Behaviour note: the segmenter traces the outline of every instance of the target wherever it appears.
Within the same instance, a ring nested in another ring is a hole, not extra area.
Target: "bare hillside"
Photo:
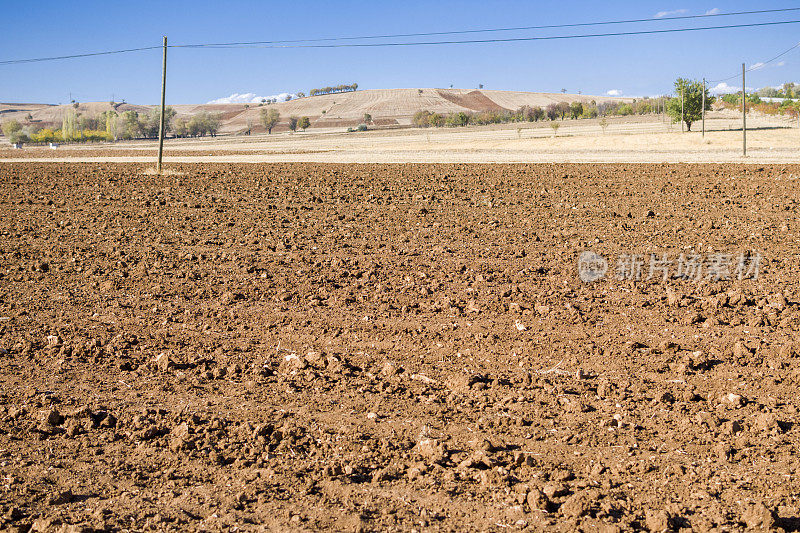
[[[581,101],[627,101],[631,99],[598,96],[552,93],[537,93],[513,91],[426,88],[422,89],[378,89],[307,97],[269,105],[280,112],[282,119],[276,130],[286,130],[286,120],[292,115],[309,117],[313,128],[335,128],[353,126],[362,121],[365,114],[370,114],[376,126],[408,126],[415,112],[422,110],[439,113],[515,110],[522,106],[545,106],[551,103]],[[250,128],[255,132],[261,131],[259,118],[262,106],[255,104],[208,104],[192,105],[171,103],[180,116],[189,117],[201,112],[220,113],[222,120],[221,134],[234,134],[243,132]],[[15,119],[21,122],[57,128],[65,113],[74,105],[16,104],[0,104],[0,121]],[[155,105],[112,104],[105,102],[78,103],[74,108],[81,114],[96,115],[113,108],[120,113],[131,110],[147,114]]]

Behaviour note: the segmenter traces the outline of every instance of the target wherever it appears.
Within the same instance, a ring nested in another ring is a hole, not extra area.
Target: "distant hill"
[[[285,120],[292,115],[309,117],[313,128],[336,128],[353,126],[363,121],[364,113],[370,114],[376,126],[409,126],[415,112],[422,110],[439,113],[515,110],[525,105],[544,107],[552,103],[565,102],[619,102],[630,101],[630,98],[555,93],[539,93],[512,91],[425,88],[427,89],[377,89],[306,97],[262,106],[276,108],[283,119],[275,131],[286,130]],[[253,133],[263,131],[259,123],[261,107],[257,104],[211,104],[191,105],[170,103],[180,116],[189,116],[202,112],[221,113],[222,119],[221,134],[236,134],[245,131],[250,123]],[[64,112],[73,108],[72,104],[62,105],[0,103],[0,122],[12,119],[25,123],[29,114],[33,123],[50,127],[60,125]],[[113,108],[108,102],[78,103],[77,110],[80,114],[96,115]],[[120,113],[131,110],[147,114],[155,105],[135,105],[124,103],[113,106]]]

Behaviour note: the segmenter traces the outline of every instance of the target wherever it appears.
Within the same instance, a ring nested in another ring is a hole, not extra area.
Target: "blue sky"
[[[313,87],[357,82],[360,88],[443,87],[475,88],[482,83],[488,89],[582,92],[588,94],[656,95],[669,91],[676,76],[715,79],[736,75],[744,61],[749,65],[769,59],[800,41],[800,24],[793,25],[675,34],[552,41],[397,48],[335,49],[170,49],[167,94],[168,103],[201,103],[236,93],[252,93],[263,96],[308,90]],[[170,44],[315,38],[571,23],[653,17],[662,12],[701,14],[715,8],[723,12],[796,7],[798,3],[777,1],[768,3],[670,0],[650,1],[573,1],[549,2],[504,0],[486,1],[296,1],[158,2],[145,0],[136,2],[9,2],[3,9],[3,31],[0,35],[0,60],[27,58],[159,45],[163,34],[169,36]],[[0,65],[0,101],[66,103],[71,95],[78,101],[124,100],[134,103],[156,103],[160,97],[160,50],[31,64]],[[557,29],[491,34],[500,37],[589,33],[627,29],[650,29],[800,19],[799,12],[590,28]],[[773,64],[749,74],[748,86],[759,87],[800,80],[800,47]],[[472,38],[476,36],[452,36],[447,39]]]

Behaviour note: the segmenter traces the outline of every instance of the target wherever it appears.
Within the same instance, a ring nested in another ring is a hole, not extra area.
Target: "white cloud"
[[[260,96],[255,93],[234,93],[230,95],[231,96],[215,99],[206,103],[211,104],[247,103],[260,103],[263,99],[267,100],[276,99],[279,101],[286,101],[288,97],[295,98],[297,94],[289,93],[283,93],[267,96]]]
[[[722,82],[709,89],[710,93],[715,95],[735,93],[741,91],[741,86],[733,86],[729,85],[725,82]],[[746,87],[746,91],[754,91],[755,89],[751,87]]]
[[[606,92],[606,95],[611,96],[619,96],[623,93],[619,90],[617,89],[613,89]]]
[[[720,9],[715,7],[705,12],[704,15],[716,15],[720,13]]]
[[[722,82],[713,87],[709,88],[709,92],[712,94],[725,94],[735,92],[736,88],[729,85],[725,82]]]
[[[785,61],[780,61],[780,62],[769,64],[762,62],[757,62],[750,66],[748,70],[759,70],[765,68],[777,68],[785,66]]]
[[[671,16],[681,15],[686,13],[689,11],[686,9],[679,9],[675,10],[667,11],[662,11],[658,12],[655,16],[655,18],[661,18]]]

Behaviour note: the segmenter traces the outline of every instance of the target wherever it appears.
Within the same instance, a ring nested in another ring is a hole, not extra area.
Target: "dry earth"
[[[555,136],[549,122],[460,128],[402,129],[344,133],[341,128],[318,129],[304,133],[167,140],[165,144],[165,162],[330,162],[339,163],[472,162],[476,163],[493,162],[742,162],[741,116],[735,112],[719,111],[709,114],[705,138],[699,133],[700,125],[696,124],[692,132],[681,134],[679,125],[669,124],[658,116],[611,118],[605,128],[595,120],[568,120],[561,122]],[[153,162],[157,151],[157,143],[151,141],[61,146],[55,150],[44,147],[26,147],[22,150],[0,149],[0,161]],[[797,163],[800,145],[800,131],[796,123],[779,117],[748,117],[748,161],[756,163]]]
[[[177,165],[169,179],[145,175],[143,165],[0,164],[0,529],[12,531],[173,530],[621,531],[630,529],[720,531],[800,527],[798,472],[800,349],[797,165]],[[758,279],[655,279],[579,281],[576,256],[588,248],[611,259],[623,253],[655,254],[759,252],[763,257]]]

